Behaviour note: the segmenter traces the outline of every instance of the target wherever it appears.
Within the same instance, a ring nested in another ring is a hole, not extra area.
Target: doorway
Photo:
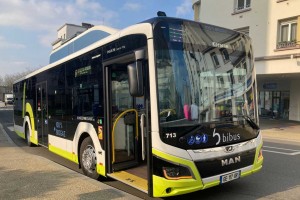
[[[110,168],[108,176],[118,180],[147,193],[148,189],[148,183],[147,179],[148,167],[145,155],[146,154],[145,149],[147,141],[144,135],[146,128],[145,101],[145,97],[132,97],[129,91],[129,78],[127,70],[127,66],[128,62],[124,63],[121,63],[110,65],[106,67],[106,74],[108,82],[106,91],[108,98],[108,114],[110,134],[108,143],[111,144]]]
[[[44,146],[48,147],[48,107],[47,88],[47,82],[42,82],[37,84],[36,85],[36,111],[37,125],[38,139],[38,143]]]
[[[110,68],[111,102],[110,100],[112,119],[112,152],[113,158],[112,162],[115,170],[123,169],[129,167],[134,166],[138,164],[138,138],[139,134],[138,125],[138,112],[135,108],[134,104],[135,100],[129,93],[129,87],[127,70],[126,66],[118,65],[120,66],[115,65]]]

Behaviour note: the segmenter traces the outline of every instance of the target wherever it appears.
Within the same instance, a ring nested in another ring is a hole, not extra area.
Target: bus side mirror
[[[144,92],[143,87],[144,89],[143,82],[143,68],[142,61],[140,60],[135,61],[137,62],[132,63],[127,66],[129,82],[129,90],[131,95],[135,97],[139,97],[144,95]]]

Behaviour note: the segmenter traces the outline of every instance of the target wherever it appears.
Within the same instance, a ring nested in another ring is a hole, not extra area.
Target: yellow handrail
[[[112,163],[116,162],[115,161],[115,128],[117,123],[119,119],[127,113],[130,112],[135,112],[136,116],[136,140],[138,140],[138,113],[136,109],[130,109],[126,110],[119,115],[116,119],[113,125],[112,134]]]

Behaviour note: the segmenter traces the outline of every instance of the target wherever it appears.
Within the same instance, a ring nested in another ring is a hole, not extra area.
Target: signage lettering
[[[242,157],[238,156],[237,157],[225,159],[222,159],[221,162],[222,167],[225,166],[226,166],[237,163],[241,162],[241,158]]]
[[[55,134],[58,136],[62,137],[66,137],[65,131],[60,129],[63,129],[63,125],[62,122],[56,122],[54,129]]]
[[[236,141],[240,140],[240,134],[234,134],[229,132],[227,133],[223,133],[221,134],[216,132],[216,128],[215,130],[214,128],[213,137],[217,137],[217,140],[216,145],[218,145],[222,142],[223,143],[227,143]]]

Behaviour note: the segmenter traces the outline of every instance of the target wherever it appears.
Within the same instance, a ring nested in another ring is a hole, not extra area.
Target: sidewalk
[[[261,118],[260,121],[260,126],[263,137],[263,139],[277,140],[289,142],[296,142],[300,144],[300,122],[286,120],[268,119]]]
[[[27,153],[15,145],[7,135],[1,124],[0,125],[0,199],[50,199],[101,199],[105,200],[110,199],[139,199],[136,197],[111,187],[100,182],[89,178],[83,175],[66,168],[45,158]]]
[[[13,109],[13,105],[5,105],[5,103],[1,101],[0,102],[0,106],[1,110],[9,110]]]

